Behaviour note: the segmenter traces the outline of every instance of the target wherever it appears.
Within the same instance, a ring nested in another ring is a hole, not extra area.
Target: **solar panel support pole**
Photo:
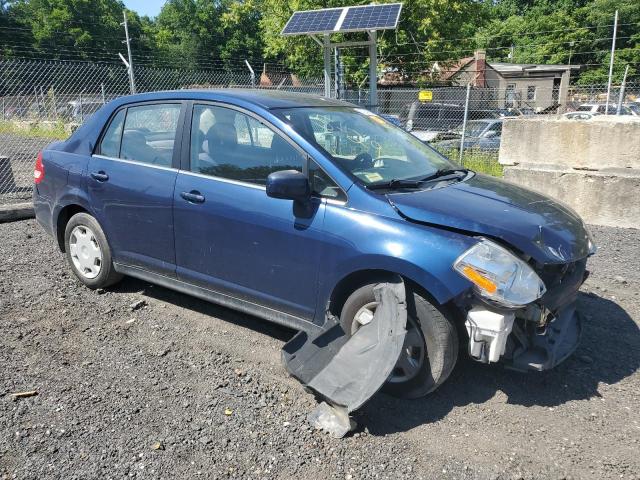
[[[323,39],[324,40],[323,45],[324,71],[324,75],[325,89],[324,96],[330,99],[331,95],[331,49],[330,34],[324,34]]]
[[[369,93],[369,98],[370,110],[373,112],[377,112],[378,107],[377,86],[377,47],[376,49],[377,34],[375,30],[369,32],[369,55],[370,59],[369,72],[369,80],[370,84]]]

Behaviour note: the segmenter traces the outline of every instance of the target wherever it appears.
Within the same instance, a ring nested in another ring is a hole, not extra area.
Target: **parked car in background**
[[[66,141],[52,143],[39,154],[34,168],[34,208],[37,221],[56,241],[76,278],[89,288],[104,288],[129,275],[312,334],[337,329],[349,338],[374,319],[379,302],[376,285],[399,277],[406,292],[407,320],[401,354],[384,387],[396,395],[415,397],[429,393],[446,380],[456,363],[460,332],[472,358],[484,363],[501,362],[519,370],[545,370],[560,363],[577,348],[581,328],[576,306],[577,292],[586,275],[587,257],[596,251],[584,222],[567,207],[532,191],[462,168],[406,132],[366,110],[344,102],[278,91],[236,91],[232,89],[151,93],[118,98],[99,110]]]
[[[598,112],[582,111],[573,111],[575,112],[570,112],[563,114],[563,118],[571,120],[590,120],[597,116],[601,116],[602,114]]]
[[[464,106],[458,104],[454,104],[430,102],[421,102],[417,101],[405,106],[400,116],[400,120],[402,125],[406,131],[410,132],[419,139],[427,142],[433,140],[439,133],[447,131],[461,124],[464,118]],[[468,112],[468,119],[487,118],[500,118],[500,111],[491,109],[483,110],[470,109]]]
[[[464,143],[464,148],[476,148],[482,150],[497,150],[500,146],[503,119],[481,119],[479,120],[471,120],[466,123],[466,127]],[[462,134],[463,124],[445,133],[438,134],[431,143],[437,150],[459,149],[462,138]]]
[[[640,103],[636,102],[631,102],[629,103],[625,103],[624,106],[629,109],[632,115],[636,116],[640,116]]]
[[[576,112],[589,112],[594,113],[605,114],[607,111],[609,115],[616,115],[617,111],[617,103],[610,103],[607,110],[607,105],[603,103],[585,103],[577,107]],[[633,113],[627,106],[623,105],[620,112],[621,115],[633,115]]]
[[[380,116],[394,125],[400,127],[401,125],[400,117],[398,115],[388,114],[380,114]]]

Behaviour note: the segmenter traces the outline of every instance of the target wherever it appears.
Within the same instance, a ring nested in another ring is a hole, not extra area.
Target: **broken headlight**
[[[504,248],[493,242],[483,238],[481,241],[463,253],[453,264],[454,270],[473,283],[475,292],[482,297],[507,307],[514,308],[526,305],[540,298],[546,291],[544,283],[529,265]]]

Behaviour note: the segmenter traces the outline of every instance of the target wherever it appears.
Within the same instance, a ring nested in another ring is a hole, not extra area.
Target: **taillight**
[[[34,173],[34,182],[35,184],[39,184],[44,178],[44,173],[45,175],[42,159],[42,152],[38,152],[37,159],[35,164]]]

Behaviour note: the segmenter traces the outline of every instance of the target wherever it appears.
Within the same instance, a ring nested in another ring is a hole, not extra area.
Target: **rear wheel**
[[[106,287],[119,281],[123,276],[115,271],[112,260],[111,251],[103,231],[95,218],[86,213],[77,213],[71,217],[65,228],[65,248],[67,260],[77,278],[86,286],[93,289]]]
[[[454,368],[458,353],[458,339],[456,329],[452,322],[437,308],[425,298],[417,293],[407,290],[407,332],[400,356],[391,374],[382,389],[386,392],[398,397],[415,398],[426,395],[434,390],[446,380]],[[373,290],[377,282],[359,288],[352,293],[343,306],[340,318],[341,324],[347,335],[352,335],[373,317],[377,304]]]

